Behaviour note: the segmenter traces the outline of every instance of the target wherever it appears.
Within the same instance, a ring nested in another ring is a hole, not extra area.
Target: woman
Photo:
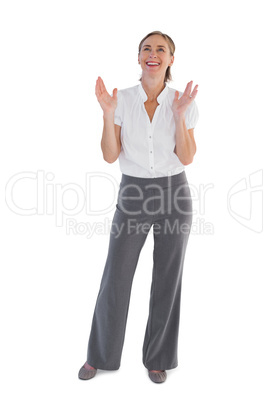
[[[79,379],[89,379],[94,377],[98,369],[107,370],[119,370],[125,333],[132,282],[139,256],[151,226],[154,234],[153,275],[150,299],[149,314],[143,346],[143,364],[148,370],[149,378],[156,383],[163,383],[166,378],[166,371],[177,367],[177,349],[179,325],[181,285],[184,258],[192,221],[192,201],[184,167],[192,162],[196,149],[194,137],[194,128],[198,118],[198,111],[194,100],[197,94],[197,84],[192,91],[192,81],[188,83],[183,94],[165,85],[171,78],[170,68],[174,61],[175,44],[169,36],[159,31],[154,31],[144,37],[139,46],[138,61],[142,69],[142,73],[139,85],[119,91],[115,88],[111,97],[108,93],[100,76],[96,84],[96,96],[103,110],[104,127],[101,144],[104,159],[109,163],[115,162],[118,157],[122,175],[112,227],[121,228],[116,231],[111,230],[108,253],[94,313],[88,345],[87,360],[79,372]]]

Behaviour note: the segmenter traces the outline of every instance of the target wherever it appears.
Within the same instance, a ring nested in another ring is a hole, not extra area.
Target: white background
[[[267,228],[264,211],[267,170],[267,27],[265,1],[227,1],[223,3],[212,1],[138,1],[131,3],[116,1],[48,1],[2,1],[0,10],[1,64],[1,214],[1,373],[3,400],[56,401],[105,400],[112,397],[119,401],[178,399],[183,402],[206,401],[267,401],[268,330],[267,325]],[[151,231],[140,256],[133,285],[126,335],[120,370],[113,372],[101,372],[91,381],[80,381],[76,374],[85,361],[91,321],[108,246],[109,232],[95,233],[89,238],[84,234],[67,233],[67,218],[92,224],[113,218],[116,189],[100,175],[111,175],[118,184],[121,177],[118,161],[110,165],[103,160],[100,145],[102,130],[102,112],[95,96],[95,80],[101,75],[109,92],[138,84],[141,71],[137,61],[138,45],[145,34],[157,29],[171,36],[176,46],[171,86],[183,92],[189,80],[200,86],[196,100],[200,116],[195,132],[197,152],[193,163],[186,167],[187,178],[196,196],[194,224],[196,232],[190,236],[184,269],[179,348],[179,367],[169,371],[167,381],[159,386],[150,381],[140,358],[148,311],[152,264],[153,237]],[[93,209],[110,207],[108,211],[97,216],[87,214],[85,208],[71,216],[63,215],[63,224],[57,226],[62,203],[69,209],[75,207],[77,199],[74,191],[67,191],[67,185],[85,190],[85,175],[100,172],[89,190],[87,200]],[[43,184],[45,192],[37,194],[37,179],[23,179],[14,184],[12,195],[10,185],[13,175],[29,176],[29,172],[35,177],[39,171],[39,192]],[[28,216],[12,211],[12,202],[24,210],[38,206],[40,213]],[[209,186],[204,198],[200,192],[201,186]]]

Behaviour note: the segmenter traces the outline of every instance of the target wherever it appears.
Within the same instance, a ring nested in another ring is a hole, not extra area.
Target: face
[[[138,59],[139,62],[143,71],[143,75],[156,76],[162,76],[164,81],[166,69],[173,64],[174,56],[171,56],[168,43],[161,35],[152,35],[143,41],[141,49]]]

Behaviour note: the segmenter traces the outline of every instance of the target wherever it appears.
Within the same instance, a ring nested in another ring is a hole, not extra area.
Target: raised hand
[[[195,98],[197,94],[198,90],[198,85],[195,86],[193,91],[191,92],[192,85],[193,81],[188,82],[188,83],[184,92],[180,99],[178,99],[179,95],[178,91],[175,92],[175,96],[173,101],[172,108],[173,114],[175,119],[180,117],[185,116],[185,113],[188,107]]]
[[[96,82],[95,91],[95,92],[97,99],[100,104],[100,105],[103,110],[104,114],[113,114],[117,106],[117,89],[116,87],[113,91],[113,95],[111,97],[107,91],[103,81],[99,76]]]

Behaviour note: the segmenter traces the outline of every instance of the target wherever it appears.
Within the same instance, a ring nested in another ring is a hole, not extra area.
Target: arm
[[[175,125],[176,129],[175,133],[176,141],[176,145],[174,151],[178,157],[182,164],[187,165],[193,162],[193,158],[196,152],[196,145],[194,137],[194,128],[187,130],[185,122],[185,118],[183,115],[182,117],[175,119]]]
[[[179,99],[179,93],[180,92],[176,91],[172,106],[173,113],[175,122],[175,135],[176,145],[174,151],[180,160],[182,164],[187,165],[193,162],[193,158],[196,152],[196,145],[194,137],[194,129],[192,128],[188,130],[186,126],[185,119],[185,115],[186,111],[189,106],[194,100],[197,94],[198,90],[198,86],[197,84],[191,94],[192,80],[187,85],[185,91]]]
[[[120,138],[121,128],[119,125],[114,124],[114,114],[110,115],[104,115],[103,118],[104,124],[103,128],[103,132],[101,142],[101,148],[103,153],[103,157],[106,162],[111,163],[115,162],[120,154],[121,148],[121,142]]]
[[[120,138],[121,126],[114,124],[114,116],[117,105],[117,88],[113,89],[113,94],[111,97],[108,93],[101,77],[98,77],[96,84],[95,91],[96,96],[99,103],[103,111],[103,132],[101,142],[101,147],[103,154],[103,159],[109,163],[112,163],[116,161],[120,153],[121,149],[121,142]]]

